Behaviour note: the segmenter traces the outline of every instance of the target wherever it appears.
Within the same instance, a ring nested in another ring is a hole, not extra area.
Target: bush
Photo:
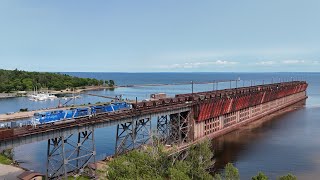
[[[27,112],[28,110],[28,108],[22,108],[18,111],[23,112]]]
[[[205,142],[198,145],[191,147],[188,151],[189,157],[183,161],[175,158],[176,157],[169,156],[169,152],[165,151],[164,150],[163,146],[149,147],[143,150],[134,150],[116,158],[109,163],[107,169],[102,172],[106,175],[107,179],[177,179],[175,180],[182,179],[180,180],[188,179],[211,180],[214,178],[205,170],[210,166],[209,162],[212,156],[210,145],[205,144],[209,142]]]
[[[297,180],[296,176],[293,175],[289,173],[288,175],[283,176],[279,177],[279,180]]]
[[[268,178],[264,173],[260,172],[259,173],[257,176],[252,177],[252,180],[268,180]]]

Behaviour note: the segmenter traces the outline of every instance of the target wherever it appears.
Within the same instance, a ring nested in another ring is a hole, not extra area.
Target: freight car
[[[121,110],[126,109],[131,109],[131,104],[124,102],[116,102],[118,103],[114,103],[107,105],[100,105],[81,108],[74,108],[67,110],[48,111],[44,112],[35,113],[34,116],[35,121],[41,124],[50,123],[52,123],[58,121],[72,119],[85,116],[94,116],[97,114],[107,112],[112,112]]]

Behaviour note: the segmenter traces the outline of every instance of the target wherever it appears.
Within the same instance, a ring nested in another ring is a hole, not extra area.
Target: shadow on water
[[[314,109],[303,108],[295,111],[274,117],[268,121],[258,122],[242,127],[237,130],[220,137],[212,141],[215,157],[214,172],[221,172],[226,164],[230,162],[234,164],[239,170],[242,179],[250,179],[260,171],[264,172],[272,179],[276,179],[278,176],[286,174],[290,172],[305,179],[310,179],[303,175],[308,172],[316,172],[316,167],[320,167],[320,159],[316,161],[311,159],[313,155],[319,157],[316,152],[319,152],[320,144],[320,140],[315,140],[314,137],[319,137],[320,132],[318,127],[320,127],[320,121],[316,121],[320,111]],[[308,149],[308,153],[306,155],[306,149]]]

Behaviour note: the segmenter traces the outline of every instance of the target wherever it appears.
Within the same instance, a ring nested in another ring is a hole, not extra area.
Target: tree
[[[279,177],[278,179],[281,180],[297,180],[297,177],[289,173],[290,174],[288,174],[284,176]]]
[[[211,144],[208,140],[193,146],[189,149],[187,159],[186,157],[186,162],[190,165],[192,170],[190,171],[189,172],[191,178],[194,179],[212,179],[212,176],[205,170],[208,169],[210,167],[211,163],[211,159],[213,156],[213,154],[211,150]]]
[[[188,176],[188,172],[191,171],[191,167],[184,162],[180,161],[179,161],[175,163],[173,167],[169,168],[169,178],[172,180],[188,180],[191,178]]]
[[[268,178],[264,173],[260,172],[259,172],[257,176],[252,177],[252,180],[268,180]]]
[[[222,179],[221,175],[217,173],[217,174],[214,175],[213,179],[216,180],[222,180]]]
[[[164,174],[159,174],[159,172],[156,165],[157,165],[157,159],[154,157],[150,156],[150,154],[142,151],[134,150],[127,154],[116,158],[108,164],[107,174],[107,178],[110,179],[163,179],[160,177]]]
[[[124,155],[118,157],[114,159],[109,163],[107,168],[104,172],[108,180],[109,179],[171,179],[178,180],[191,179],[212,180],[213,178],[205,169],[208,165],[206,157],[209,157],[209,162],[211,158],[210,153],[207,152],[208,148],[210,151],[210,145],[206,145],[205,143],[194,146],[188,151],[190,158],[183,160],[172,160],[175,159],[171,157],[168,152],[164,150],[163,146],[158,144],[152,147],[148,146],[143,149],[139,150],[134,150]]]
[[[101,81],[100,79],[99,84],[101,87],[104,83],[104,81],[102,80]]]
[[[102,80],[87,78],[82,78],[74,77],[69,75],[56,73],[47,73],[31,72],[21,71],[17,69],[12,71],[8,70],[0,70],[0,92],[7,92],[25,90],[31,90],[35,87],[41,88],[46,87],[49,89],[61,90],[67,88],[67,87],[72,88],[87,86],[96,85],[101,85],[105,82]]]
[[[116,84],[115,83],[113,80],[109,80],[109,86],[112,87]]]
[[[26,78],[22,80],[23,86],[26,88],[23,90],[32,90],[33,88],[33,82],[31,78]]]
[[[237,168],[234,167],[232,163],[228,163],[225,167],[224,178],[226,180],[240,180],[240,176]]]

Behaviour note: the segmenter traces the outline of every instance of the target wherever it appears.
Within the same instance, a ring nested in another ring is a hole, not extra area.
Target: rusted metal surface
[[[8,140],[35,134],[46,133],[52,131],[73,127],[79,127],[106,121],[115,121],[127,118],[150,114],[151,113],[164,112],[185,107],[192,107],[194,112],[193,117],[198,121],[202,121],[235,111],[236,111],[263,103],[299,92],[305,91],[308,85],[305,81],[295,81],[293,82],[289,82],[255,86],[214,91],[186,94],[181,94],[177,95],[173,98],[160,99],[155,101],[139,102],[137,104],[133,104],[133,109],[129,110],[125,110],[109,113],[102,113],[92,117],[84,117],[76,118],[75,120],[59,124],[48,124],[40,125],[35,128],[31,126],[27,126],[19,128],[0,130],[0,141]]]
[[[194,112],[199,114],[195,116],[197,121],[202,121],[232,112],[234,112],[254,106],[269,102],[280,98],[301,92],[306,90],[308,85],[306,82],[302,82],[291,82],[281,83],[266,85],[261,85],[257,86],[240,88],[228,90],[212,91],[198,93],[193,96],[205,95],[206,99],[202,101],[197,101],[197,105],[200,107],[195,108]],[[191,94],[183,94],[182,95],[178,95],[175,97],[186,97]],[[196,99],[198,97],[192,97]]]

